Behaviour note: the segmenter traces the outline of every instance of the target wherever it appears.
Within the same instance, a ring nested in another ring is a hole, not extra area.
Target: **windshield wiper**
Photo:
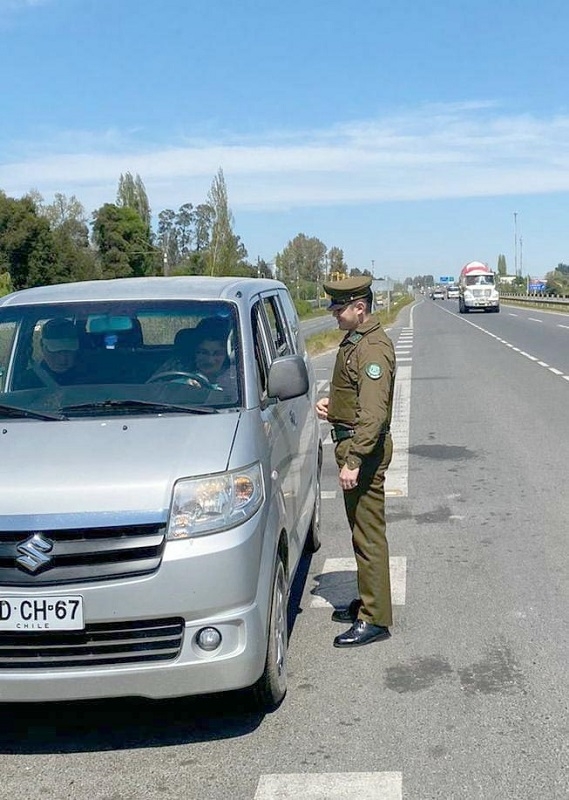
[[[36,411],[4,404],[0,404],[0,416],[4,415],[9,417],[18,418],[29,418],[48,421],[57,421],[66,420],[67,418],[65,414],[44,412]]]
[[[78,404],[64,406],[62,410],[66,412],[85,411],[107,411],[120,410],[127,411],[131,410],[136,411],[145,410],[149,412],[176,412],[196,414],[205,414],[218,413],[217,409],[210,406],[189,406],[138,400],[117,400],[108,399],[103,401],[82,403]]]

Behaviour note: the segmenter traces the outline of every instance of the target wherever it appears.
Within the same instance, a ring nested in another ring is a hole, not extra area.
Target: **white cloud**
[[[150,146],[141,145],[138,132],[72,132],[28,145],[0,167],[0,187],[13,196],[20,196],[33,187],[49,198],[56,192],[77,195],[89,211],[115,198],[119,175],[127,171],[141,175],[154,209],[175,208],[184,202],[203,203],[216,170],[222,166],[228,185],[231,208],[275,210],[286,208],[375,203],[384,201],[558,192],[569,190],[569,115],[541,119],[533,115],[507,115],[490,103],[468,103],[426,106],[377,119],[338,124],[328,129],[266,132],[254,138],[230,135],[209,141],[196,138]],[[15,143],[6,143],[2,150],[14,153]]]

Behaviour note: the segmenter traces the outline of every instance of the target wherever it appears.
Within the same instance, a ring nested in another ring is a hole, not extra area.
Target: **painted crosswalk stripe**
[[[357,595],[356,572],[356,564],[354,556],[345,558],[327,558],[310,591],[312,596],[309,606],[317,608],[327,608],[347,606],[352,599]],[[405,556],[391,556],[389,560],[390,564],[391,596],[393,606],[405,606],[407,561]]]
[[[261,775],[254,800],[306,800],[402,800],[402,772],[352,772],[350,773],[298,773]]]

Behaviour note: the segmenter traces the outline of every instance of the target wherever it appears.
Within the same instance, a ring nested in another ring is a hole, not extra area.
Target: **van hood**
[[[180,478],[226,471],[241,414],[237,412],[204,416],[177,415],[87,419],[47,422],[21,420],[4,422],[2,428],[0,470],[0,530],[26,530],[31,528],[66,527],[163,522],[167,519],[174,482]]]

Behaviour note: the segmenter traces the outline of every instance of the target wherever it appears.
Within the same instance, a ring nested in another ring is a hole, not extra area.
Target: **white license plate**
[[[4,596],[0,595],[0,630],[19,632],[37,632],[59,630],[84,630],[83,598],[79,596],[38,596],[22,597]]]

